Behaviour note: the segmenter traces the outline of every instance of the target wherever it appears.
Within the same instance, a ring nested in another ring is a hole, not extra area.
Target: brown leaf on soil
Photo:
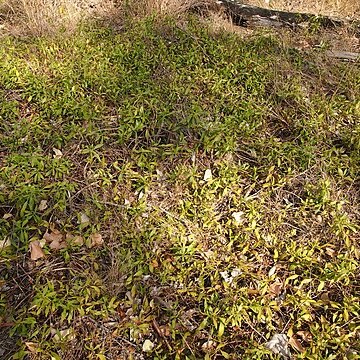
[[[325,303],[329,303],[330,302],[329,293],[330,292],[325,292],[320,295],[320,299]]]
[[[51,232],[50,234],[47,230],[46,232],[43,236],[43,238],[46,242],[50,244],[49,247],[53,250],[59,250],[65,248],[66,248],[66,243],[63,235],[59,230],[55,229],[53,225],[50,226]]]
[[[82,246],[84,244],[84,240],[82,236],[76,236],[73,240],[73,244],[80,246]]]
[[[54,147],[53,149],[54,155],[52,156],[56,159],[58,159],[62,157],[63,155],[63,153],[61,152],[62,151]]]
[[[155,259],[151,261],[151,264],[153,268],[158,268],[159,265],[157,260]]]
[[[48,207],[47,205],[47,201],[45,200],[41,200],[39,206],[39,211],[43,211]]]
[[[247,291],[248,296],[251,298],[256,296],[260,294],[260,291],[258,289],[254,289],[248,288]]]
[[[283,283],[279,280],[277,279],[276,281],[269,286],[268,293],[270,296],[270,297],[274,298],[280,295],[282,291],[283,287]]]
[[[170,326],[168,325],[160,325],[159,327],[160,331],[163,336],[169,337],[171,334]]]
[[[74,238],[74,237],[71,233],[67,233],[66,232],[65,237],[66,242],[70,243],[73,242]]]
[[[288,342],[289,344],[290,345],[295,349],[299,351],[300,353],[304,353],[306,351],[299,341],[293,336],[291,337],[290,338]]]
[[[90,222],[90,218],[86,215],[88,214],[82,213],[80,215],[80,224],[84,225],[85,224],[89,224]]]
[[[66,248],[66,243],[64,242],[60,242],[56,240],[55,240],[51,242],[49,246],[52,250],[59,250],[65,248]]]
[[[325,250],[326,254],[331,257],[335,257],[337,254],[335,250],[334,249],[330,247],[326,247]]]
[[[307,342],[311,342],[312,340],[312,334],[308,331],[298,331],[297,334],[298,335],[305,341]]]
[[[37,352],[38,344],[33,342],[25,342],[25,346],[26,346],[29,352],[33,353]]]
[[[82,236],[75,236],[69,233],[66,233],[65,239],[68,244],[76,245],[81,246],[84,244],[84,240]]]
[[[43,236],[43,240],[44,238],[48,243],[52,243],[53,241],[62,242],[63,238],[63,235],[57,230],[55,229],[54,228],[50,234],[47,230]]]
[[[92,247],[101,246],[104,242],[103,238],[102,238],[101,234],[97,233],[93,233],[95,234],[90,235],[90,247]]]
[[[203,351],[208,352],[209,352],[215,349],[217,345],[217,343],[216,342],[212,340],[209,340],[204,343],[203,343],[201,347]]]
[[[33,241],[29,244],[29,248],[30,252],[31,260],[35,261],[41,258],[45,257],[45,254],[41,247],[40,242],[36,240],[34,241]]]

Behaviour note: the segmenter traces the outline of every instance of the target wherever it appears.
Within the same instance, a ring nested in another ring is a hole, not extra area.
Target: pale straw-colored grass
[[[0,6],[0,11],[5,25],[13,34],[38,36],[55,34],[61,32],[70,32],[76,29],[80,21],[84,18],[85,14],[83,10],[76,2],[69,0],[5,0]]]
[[[29,35],[38,36],[59,34],[59,32],[70,33],[76,29],[81,21],[89,17],[120,21],[125,13],[129,16],[135,19],[142,18],[151,15],[155,15],[159,17],[166,16],[172,16],[176,17],[189,11],[196,8],[205,8],[207,5],[214,4],[214,0],[4,0],[0,1],[0,21],[12,34],[19,35]]]
[[[343,17],[360,18],[360,0],[246,0],[245,2],[253,5],[294,12],[305,12],[320,15],[339,17]]]

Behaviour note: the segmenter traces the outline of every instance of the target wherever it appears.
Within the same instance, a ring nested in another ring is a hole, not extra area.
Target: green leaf
[[[223,333],[224,335],[225,326],[223,322],[221,321],[219,322],[218,335],[220,337],[222,337]]]

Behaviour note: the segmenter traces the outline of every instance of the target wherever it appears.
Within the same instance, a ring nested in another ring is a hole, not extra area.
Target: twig
[[[15,325],[15,323],[13,322],[7,322],[3,323],[0,323],[0,328],[9,327],[11,327]]]
[[[172,348],[164,335],[161,330],[159,326],[159,325],[155,319],[153,319],[152,323],[153,327],[159,336],[163,339],[165,343],[168,348],[169,351],[172,351]]]

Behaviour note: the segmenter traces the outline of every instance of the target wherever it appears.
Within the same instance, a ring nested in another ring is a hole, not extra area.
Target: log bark
[[[235,25],[244,26],[255,25],[259,26],[288,27],[296,27],[303,23],[313,22],[322,27],[328,28],[332,28],[345,25],[347,21],[330,17],[313,15],[314,14],[302,13],[295,13],[277,10],[268,9],[250,5],[238,3],[239,2],[228,0],[220,0],[217,2],[224,7],[226,12],[230,17]]]
[[[350,62],[355,62],[360,61],[360,53],[355,52],[339,51],[334,50],[330,50],[325,53],[328,56],[336,59],[345,61]]]
[[[319,16],[307,13],[295,13],[270,9],[239,3],[234,0],[220,0],[216,2],[222,6],[235,25],[247,27],[250,26],[275,27],[290,27],[294,29],[301,26],[305,23],[315,22],[319,26],[325,28],[334,28],[351,24],[353,28],[358,28],[360,34],[360,21],[353,20],[355,21],[324,16]],[[344,51],[331,50],[324,53],[329,57],[343,61],[360,63],[360,53]]]

